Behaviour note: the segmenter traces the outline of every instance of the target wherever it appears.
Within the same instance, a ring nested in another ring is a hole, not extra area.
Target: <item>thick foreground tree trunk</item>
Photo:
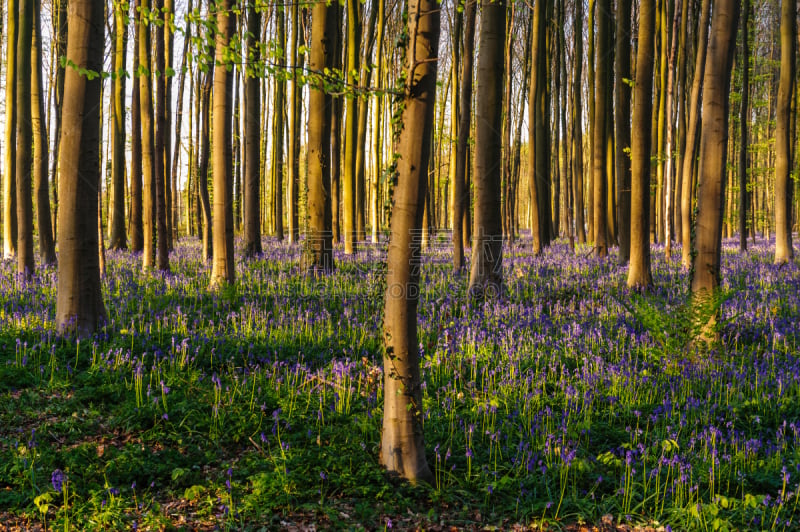
[[[101,72],[103,53],[104,10],[102,2],[87,0],[70,0],[69,9],[67,58],[79,68],[66,68],[60,156],[59,196],[61,200],[58,239],[59,250],[56,325],[59,332],[89,335],[96,331],[106,317],[101,291],[97,223],[98,190],[100,179],[100,141],[99,137],[101,77],[90,80],[77,69]]]
[[[775,264],[787,263],[793,258],[792,235],[792,199],[793,185],[791,177],[792,163],[792,149],[793,143],[791,123],[791,102],[794,91],[794,82],[796,74],[795,46],[797,30],[796,15],[796,4],[794,0],[781,0],[781,56],[780,75],[777,100],[775,179],[775,213],[776,235]]]
[[[433,0],[410,0],[408,6],[409,45],[406,54],[407,84],[401,121],[402,129],[398,143],[399,159],[397,163],[398,183],[394,191],[388,263],[384,326],[384,414],[381,440],[380,461],[388,471],[412,482],[433,480],[426,458],[422,420],[423,412],[417,330],[418,285],[420,272],[420,238],[426,190],[436,92],[437,59],[440,28],[439,4]]]
[[[18,23],[17,57],[16,120],[16,166],[17,232],[17,273],[29,279],[34,270],[32,192],[32,139],[31,114],[31,55],[33,20],[33,0],[21,0]]]

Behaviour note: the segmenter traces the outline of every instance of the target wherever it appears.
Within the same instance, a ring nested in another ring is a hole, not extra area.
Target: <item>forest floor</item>
[[[135,254],[109,252],[103,286],[109,323],[97,336],[80,342],[54,334],[55,269],[42,268],[31,282],[19,283],[11,263],[0,264],[0,530],[72,529],[77,530],[285,530],[358,529],[623,531],[797,529],[800,475],[800,266],[772,266],[773,242],[760,240],[744,255],[728,242],[723,259],[724,290],[700,308],[687,300],[688,274],[657,245],[653,252],[654,289],[646,296],[630,293],[616,256],[600,261],[559,242],[536,258],[522,242],[505,247],[504,270],[507,292],[502,300],[478,305],[467,302],[465,276],[454,276],[444,238],[424,253],[419,318],[422,359],[424,431],[434,484],[412,486],[388,477],[378,463],[382,409],[381,324],[386,246],[366,246],[353,258],[336,251],[337,270],[327,278],[308,279],[298,267],[302,248],[265,240],[265,253],[255,260],[237,262],[237,285],[217,293],[207,292],[209,271],[194,240],[182,240],[171,256],[171,274],[144,274]],[[694,324],[720,310],[719,343],[702,352],[690,342]]]

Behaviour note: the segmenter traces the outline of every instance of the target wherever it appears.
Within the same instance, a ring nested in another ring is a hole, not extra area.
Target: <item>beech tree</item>
[[[481,0],[481,25],[477,73],[475,144],[475,203],[472,256],[469,290],[470,294],[480,299],[486,297],[497,298],[502,292],[502,250],[501,183],[502,133],[502,117],[506,15],[506,4],[504,0]]]
[[[245,138],[245,163],[244,178],[246,191],[244,199],[245,255],[251,257],[261,253],[260,208],[260,178],[261,168],[260,149],[261,143],[260,118],[260,79],[258,75],[260,71],[260,53],[257,41],[261,24],[261,13],[252,0],[247,3],[247,44],[248,66],[246,70],[245,92],[245,98],[247,109],[244,116]]]
[[[6,34],[7,41],[6,48],[6,71],[5,82],[6,86],[5,139],[5,177],[3,189],[3,258],[8,259],[15,258],[17,248],[16,161],[16,153],[10,148],[16,145],[16,121],[17,59],[18,11],[19,5],[17,0],[8,0],[6,6],[7,13]]]
[[[310,86],[307,143],[308,162],[307,177],[307,197],[308,235],[306,255],[306,268],[314,274],[326,273],[333,270],[333,245],[331,195],[331,131],[332,97],[325,92],[323,72],[334,64],[335,58],[337,27],[336,7],[327,5],[326,1],[318,1],[313,5],[309,62],[309,69],[320,77]]]
[[[114,21],[113,62],[113,70],[111,80],[112,103],[111,110],[112,146],[112,188],[111,233],[109,247],[113,249],[127,249],[127,240],[125,228],[125,182],[126,174],[125,151],[125,105],[124,101],[125,89],[126,52],[127,44],[127,14],[122,8],[128,4],[118,1],[114,1],[113,17]]]
[[[592,172],[593,178],[594,254],[598,257],[606,257],[608,252],[607,225],[607,186],[608,176],[607,159],[608,155],[606,147],[607,121],[611,107],[610,102],[610,71],[607,58],[610,51],[609,47],[611,28],[611,0],[597,0],[597,40],[595,70],[596,74],[594,95],[595,95]]]
[[[795,57],[797,33],[796,4],[793,0],[781,0],[780,47],[781,51],[780,76],[777,97],[775,155],[775,219],[776,231],[775,264],[787,263],[793,258],[792,235],[792,198],[793,186],[791,177],[793,140],[791,122],[791,110],[796,74],[796,61]]]
[[[138,72],[140,107],[142,174],[143,178],[142,222],[143,230],[143,269],[148,270],[154,266],[155,254],[154,241],[156,236],[154,231],[156,192],[157,183],[156,176],[153,113],[152,84],[151,37],[150,24],[150,0],[141,0],[139,15],[140,26],[139,53],[140,71]]]
[[[213,94],[213,151],[212,166],[214,195],[213,200],[213,254],[210,287],[215,289],[235,282],[235,275],[233,233],[233,155],[232,137],[233,101],[233,75],[229,49],[231,39],[235,32],[235,18],[231,8],[231,0],[218,0],[216,7],[215,59]]]
[[[33,133],[31,125],[31,56],[33,25],[33,0],[20,0],[19,9],[16,60],[17,73],[16,78],[16,125],[15,168],[17,220],[17,273],[29,279],[34,270],[32,194],[32,147]]]
[[[694,296],[704,298],[713,296],[720,287],[720,268],[722,245],[723,200],[725,196],[725,180],[728,135],[729,95],[733,55],[740,5],[739,0],[717,0],[714,4],[708,48],[708,55],[703,76],[703,106],[700,154],[698,176],[698,199],[696,227],[696,251],[692,264],[691,288]],[[712,315],[703,333],[706,340],[712,339],[710,335],[717,317]]]
[[[632,121],[631,158],[631,209],[630,232],[630,257],[627,286],[642,289],[651,285],[649,226],[650,220],[650,170],[651,148],[652,94],[654,67],[654,42],[655,10],[654,0],[641,0],[639,7],[639,23],[634,92],[634,105]]]
[[[406,79],[402,103],[401,130],[398,141],[397,182],[393,196],[384,321],[384,413],[381,439],[380,462],[388,471],[412,482],[432,480],[433,476],[426,459],[422,419],[423,412],[417,329],[417,313],[420,261],[421,231],[432,137],[434,108],[436,97],[437,59],[440,33],[440,5],[434,0],[408,0],[408,36],[405,64]]]
[[[59,195],[62,207],[59,212],[58,246],[59,250],[56,314],[56,327],[60,333],[76,333],[81,336],[92,335],[106,318],[101,289],[97,224],[98,190],[100,183],[100,145],[101,77],[105,21],[103,3],[90,0],[70,0],[68,10],[67,58],[78,68],[67,68],[65,73],[64,102],[62,114],[62,133],[60,139],[60,165]]]

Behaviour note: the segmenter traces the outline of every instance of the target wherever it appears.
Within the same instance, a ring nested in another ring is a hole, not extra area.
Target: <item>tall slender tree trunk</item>
[[[649,215],[650,203],[650,165],[652,134],[651,130],[654,59],[654,34],[656,6],[654,0],[641,0],[639,10],[638,48],[637,46],[634,104],[632,122],[631,161],[631,237],[630,262],[627,283],[629,287],[644,289],[653,284],[650,265]]]
[[[624,80],[632,78],[630,61],[631,23],[631,0],[617,0],[616,34],[616,59],[615,110],[616,132],[615,143],[616,147],[615,158],[617,186],[619,197],[618,213],[619,257],[620,263],[627,263],[630,256],[631,191],[631,160],[628,151],[631,141],[631,109],[630,86]]]
[[[130,220],[131,250],[135,252],[142,252],[144,248],[143,207],[143,176],[141,110],[141,94],[140,89],[142,81],[139,79],[146,74],[141,72],[140,54],[141,42],[141,19],[139,15],[139,9],[141,5],[141,0],[135,0],[134,9],[135,23],[133,69],[134,74],[131,103],[131,162],[130,191],[131,197]]]
[[[742,29],[742,82],[740,116],[740,134],[738,159],[739,167],[738,225],[739,229],[739,246],[740,252],[745,252],[747,248],[747,224],[748,202],[747,178],[749,165],[748,160],[748,135],[750,119],[749,110],[749,96],[750,88],[749,77],[750,65],[749,36],[750,4],[749,0],[743,0],[742,11],[744,15]]]
[[[16,119],[17,105],[16,96],[18,71],[17,66],[17,48],[19,0],[8,0],[6,4],[7,17],[6,32],[7,41],[6,50],[6,74],[5,78],[6,88],[5,137],[5,178],[3,190],[3,258],[8,259],[14,258],[17,252],[17,215],[16,152],[10,148],[16,145]]]
[[[723,201],[725,194],[725,180],[728,128],[730,80],[740,4],[739,0],[718,0],[714,3],[707,60],[703,77],[703,110],[699,169],[698,174],[698,199],[696,229],[696,252],[692,264],[691,289],[695,297],[706,298],[713,295],[719,288],[721,283],[720,273],[722,234]],[[711,341],[716,338],[715,330],[716,316],[710,316],[702,333],[702,340]]]
[[[308,130],[307,209],[309,233],[307,241],[306,268],[315,275],[331,272],[334,268],[331,199],[331,116],[333,103],[330,95],[326,94],[323,85],[323,79],[318,79],[310,88]],[[338,19],[335,5],[328,6],[325,1],[319,1],[313,5],[309,66],[311,71],[320,74],[327,68],[334,64],[337,46],[336,41]]]
[[[60,173],[59,162],[61,129],[63,102],[65,69],[57,65],[55,69],[54,106],[53,112],[54,118],[54,149],[52,170],[53,188],[53,216],[52,220],[53,228],[52,233],[55,240],[57,234],[58,204],[58,181]],[[53,27],[55,57],[61,57],[66,55],[67,18],[66,5],[67,0],[54,0]]]
[[[39,236],[39,252],[43,264],[52,264],[56,262],[55,244],[53,236],[50,207],[48,170],[49,158],[49,142],[45,120],[45,94],[43,86],[41,11],[40,2],[33,2],[34,17],[33,24],[33,31],[31,83],[32,117],[31,122],[34,136],[33,147],[33,171],[36,200],[37,225]]]
[[[164,105],[166,118],[163,124],[164,130],[163,171],[165,200],[164,204],[166,225],[165,240],[168,251],[174,249],[174,241],[177,237],[177,176],[171,172],[172,164],[172,150],[170,144],[172,133],[173,118],[172,105],[173,59],[174,37],[173,33],[174,17],[174,0],[164,0],[163,15],[163,28],[160,29],[163,34],[164,44],[164,68],[161,74],[164,86]]]
[[[373,145],[374,178],[371,184],[372,190],[371,198],[372,202],[371,215],[371,233],[373,243],[377,243],[379,238],[380,224],[380,184],[383,172],[382,153],[382,125],[384,97],[379,88],[383,87],[384,69],[384,52],[383,44],[386,22],[385,8],[386,0],[375,0],[372,7],[377,10],[376,33],[375,74],[373,84],[378,90],[374,97],[372,123]]]
[[[163,28],[156,27],[155,50],[156,109],[154,149],[154,177],[153,184],[155,188],[156,211],[157,267],[160,271],[169,271],[169,229],[167,220],[169,207],[167,202],[168,198],[167,190],[168,186],[166,153],[167,153],[166,139],[168,138],[167,124],[166,73],[166,62],[165,37]],[[154,9],[156,13],[162,12],[164,7],[164,0],[155,0]]]
[[[342,186],[343,214],[342,218],[344,247],[345,254],[353,254],[357,252],[356,210],[356,161],[358,146],[357,140],[358,132],[358,115],[359,101],[352,89],[358,85],[358,74],[360,60],[361,30],[361,17],[360,2],[351,1],[346,3],[347,7],[346,80],[351,88],[346,97],[345,124],[345,143],[344,168]]]
[[[233,73],[227,51],[235,31],[235,18],[231,9],[231,0],[218,0],[216,16],[217,28],[215,39],[215,56],[213,102],[213,150],[212,166],[214,195],[213,200],[213,254],[210,287],[214,289],[233,284],[235,280],[233,234],[233,155],[232,136],[233,100]]]
[[[656,172],[656,184],[654,200],[655,242],[664,242],[664,195],[664,173],[666,157],[665,152],[665,137],[667,126],[666,105],[667,95],[668,47],[669,41],[668,34],[669,22],[668,15],[667,0],[658,0],[658,26],[659,39],[656,45],[659,51],[658,70],[658,99],[657,130],[655,138],[656,144],[655,150],[657,159]]]
[[[179,176],[179,161],[182,144],[181,139],[183,114],[184,92],[187,74],[189,78],[189,102],[191,102],[193,76],[191,66],[192,59],[189,54],[189,44],[192,39],[191,17],[187,16],[184,34],[184,41],[178,87],[177,106],[174,141],[171,163],[172,167],[171,173],[174,192],[173,199],[173,241],[177,239],[179,222],[181,214],[178,203],[179,193],[177,189],[177,183]],[[186,217],[186,226],[187,234],[191,234],[191,205],[192,175],[194,167],[194,145],[190,142],[187,150],[188,154],[186,193],[186,204],[184,210]],[[190,110],[189,114],[189,135],[191,138],[192,126],[192,114]],[[188,0],[187,7],[187,14],[192,12],[192,0]],[[172,32],[169,39],[174,39]]]
[[[201,89],[201,121],[199,157],[197,176],[199,201],[202,214],[202,239],[203,255],[208,262],[213,258],[213,225],[211,207],[208,186],[208,174],[210,159],[210,141],[211,129],[210,120],[211,94],[215,69],[209,66]],[[214,56],[216,51],[212,48],[209,56]]]
[[[606,59],[608,51],[611,17],[611,0],[597,0],[597,41],[595,71],[595,89],[593,171],[594,199],[594,252],[596,257],[606,257],[608,252],[607,235],[607,178],[606,122],[610,108],[609,68]]]
[[[481,28],[478,47],[479,51],[477,69],[475,148],[475,210],[473,222],[474,244],[473,242],[469,291],[472,296],[482,300],[486,298],[493,299],[500,297],[503,285],[502,272],[502,246],[503,240],[501,211],[502,149],[502,118],[505,48],[506,4],[504,0],[481,0]]]
[[[576,2],[574,13],[575,27],[582,30],[573,32],[574,42],[574,72],[572,89],[573,97],[573,159],[572,166],[573,170],[572,183],[574,202],[574,216],[578,243],[586,244],[586,233],[584,213],[583,176],[583,136],[582,85],[582,55],[583,47],[582,16],[583,10],[582,5]]]
[[[113,70],[111,80],[112,104],[111,108],[112,152],[112,205],[110,248],[122,250],[127,248],[127,238],[125,228],[125,186],[126,172],[125,149],[125,80],[127,36],[127,14],[124,10],[125,3],[115,1],[113,8],[114,25],[113,50]]]
[[[158,183],[155,156],[152,91],[152,68],[150,42],[151,35],[149,18],[150,0],[141,0],[140,21],[139,58],[141,68],[139,75],[142,152],[143,186],[143,270],[149,270],[154,266],[155,256],[154,242],[155,238],[154,229],[154,210]]]
[[[287,214],[289,243],[295,243],[299,240],[298,206],[300,159],[300,122],[302,101],[301,96],[301,86],[298,82],[298,76],[303,66],[303,54],[297,53],[300,45],[300,15],[299,2],[293,2],[291,9],[291,35],[289,43],[289,59],[296,72],[288,78],[288,107],[287,172],[287,187],[288,207]]]
[[[454,270],[459,273],[464,267],[464,240],[463,221],[465,211],[469,211],[469,204],[470,192],[466,181],[468,162],[468,150],[471,122],[471,109],[473,77],[474,33],[475,33],[477,2],[467,2],[465,6],[464,21],[464,45],[461,66],[461,90],[459,96],[459,120],[457,128],[456,167],[453,188],[454,203],[453,208],[453,251]]]
[[[672,40],[669,58],[666,91],[666,139],[664,173],[665,187],[664,185],[665,204],[663,220],[664,228],[665,258],[670,259],[672,246],[672,221],[673,181],[672,177],[673,171],[673,163],[674,97],[675,64],[676,60],[680,26],[680,4],[676,4],[673,21]]]
[[[245,256],[252,257],[262,252],[260,225],[260,176],[261,172],[260,157],[261,132],[260,127],[260,73],[257,69],[260,59],[259,47],[256,40],[260,34],[261,14],[254,0],[249,0],[247,7],[247,41],[248,67],[246,71],[245,92],[245,104],[247,108],[244,119],[245,135],[245,185],[246,189],[244,197]],[[276,108],[280,113],[280,107],[276,104]]]
[[[710,0],[703,0],[698,27],[697,51],[695,61],[695,67],[688,108],[689,115],[686,148],[682,163],[681,175],[682,191],[681,195],[682,251],[682,264],[684,268],[689,269],[692,263],[691,250],[693,245],[692,238],[692,227],[693,221],[692,210],[695,196],[695,192],[693,184],[695,163],[699,141],[698,134],[700,119],[700,107],[702,102],[703,76],[705,69],[707,46],[708,27],[710,12]]]
[[[284,237],[283,222],[283,192],[284,170],[284,132],[285,126],[284,111],[286,96],[286,82],[278,76],[275,80],[275,90],[274,103],[276,111],[273,115],[273,150],[272,165],[275,201],[275,218],[276,222],[275,231],[276,238],[281,241]],[[276,17],[276,38],[278,43],[286,43],[284,8],[278,5]]]
[[[531,228],[533,253],[538,255],[549,243],[551,233],[549,169],[550,165],[549,135],[550,121],[546,95],[548,79],[547,42],[547,20],[548,0],[540,0],[534,5],[532,38],[533,40],[531,52],[534,59],[531,75],[529,98],[529,181],[531,204]]]
[[[18,36],[16,50],[16,66],[17,70],[16,83],[16,140],[15,153],[17,220],[17,273],[29,280],[34,270],[33,233],[32,180],[32,154],[33,134],[31,124],[31,56],[33,25],[33,0],[19,0]]]
[[[775,149],[776,153],[775,176],[775,215],[776,233],[775,264],[788,263],[794,256],[792,241],[792,201],[793,185],[791,177],[792,164],[791,103],[796,76],[796,61],[795,57],[797,28],[797,12],[796,3],[791,0],[781,0],[780,42],[781,46],[780,76],[777,100]]]
[[[388,265],[384,320],[384,414],[381,440],[380,461],[388,471],[412,482],[423,481],[430,482],[433,477],[426,459],[422,419],[423,412],[417,331],[417,312],[420,259],[420,242],[417,235],[421,228],[430,152],[435,101],[438,46],[440,29],[440,5],[433,0],[408,0],[408,41],[406,53],[407,85],[401,122],[403,126],[398,143],[399,157],[397,166],[398,182],[394,192],[390,242],[387,261]]]
[[[103,3],[87,0],[70,0],[69,5],[69,22],[67,56],[78,68],[66,69],[60,155],[59,195],[62,205],[59,215],[58,245],[59,249],[57,297],[56,306],[56,328],[61,333],[76,333],[84,337],[93,334],[105,320],[106,315],[101,292],[96,211],[100,178],[99,128],[101,103],[100,98],[101,77],[89,80],[87,76],[79,73],[79,68],[98,72],[102,69],[104,20]]]

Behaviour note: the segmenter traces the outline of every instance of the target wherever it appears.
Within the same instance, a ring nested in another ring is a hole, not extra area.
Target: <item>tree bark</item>
[[[680,19],[680,4],[676,4],[673,21],[672,40],[669,57],[666,91],[666,109],[665,113],[666,127],[666,139],[664,173],[665,184],[664,189],[664,205],[663,218],[665,253],[666,260],[670,259],[672,246],[673,178],[673,158],[674,104],[674,89],[675,67]]]
[[[302,70],[304,54],[297,53],[300,45],[300,15],[299,2],[292,2],[291,15],[291,34],[289,46],[289,56],[294,72],[289,77],[288,125],[289,129],[287,142],[288,154],[287,162],[288,208],[287,214],[289,243],[296,243],[299,239],[298,205],[300,162],[300,141],[299,137],[301,129],[300,122],[302,112],[301,87],[297,80]]]
[[[742,28],[742,83],[740,117],[740,135],[738,161],[739,165],[739,191],[738,204],[739,248],[742,253],[747,250],[747,222],[748,204],[747,175],[749,166],[748,157],[749,105],[749,94],[750,90],[749,75],[750,67],[749,34],[750,4],[749,0],[744,0],[742,9],[744,16]]]
[[[318,79],[310,88],[307,142],[308,146],[307,195],[307,205],[309,232],[306,254],[306,267],[312,274],[317,275],[331,272],[334,268],[331,200],[331,128],[332,98],[325,92],[322,79]],[[313,5],[309,66],[311,71],[321,76],[324,70],[335,62],[337,24],[336,7],[327,5],[321,0]]]
[[[714,3],[707,60],[703,77],[703,110],[699,167],[698,174],[698,199],[696,227],[696,252],[692,264],[691,287],[693,296],[701,298],[713,297],[720,286],[720,268],[722,245],[722,224],[728,133],[729,97],[732,62],[740,4],[739,0],[718,0]],[[716,316],[710,316],[702,332],[702,340],[710,341],[715,339]]]
[[[34,270],[33,233],[32,182],[32,148],[33,134],[31,124],[31,54],[33,26],[33,0],[20,0],[18,17],[18,30],[16,52],[16,129],[15,164],[17,236],[17,273],[26,279],[30,279]]]
[[[130,191],[131,197],[130,222],[131,250],[135,252],[142,252],[144,248],[143,215],[143,176],[142,143],[140,77],[145,75],[141,71],[140,57],[141,39],[141,20],[138,15],[142,0],[135,0],[134,9],[135,23],[133,69],[133,83],[131,105],[131,164]]]
[[[347,10],[346,80],[348,85],[346,89],[345,130],[345,148],[342,187],[343,217],[342,215],[344,248],[345,255],[357,253],[356,208],[356,162],[358,146],[357,140],[358,134],[358,115],[359,101],[354,92],[359,82],[358,73],[360,58],[359,52],[361,43],[361,17],[360,2],[351,1],[346,3]]]
[[[795,55],[797,28],[796,17],[797,13],[796,4],[793,0],[781,0],[780,40],[781,44],[780,76],[777,99],[775,153],[775,219],[776,229],[775,264],[788,263],[793,258],[792,233],[792,201],[793,185],[791,177],[792,164],[791,103],[796,75],[796,64]]]
[[[213,204],[213,255],[210,288],[214,289],[233,284],[235,280],[233,234],[233,156],[232,149],[233,87],[233,74],[227,52],[231,39],[235,32],[235,19],[231,10],[231,0],[218,0],[216,17],[217,27],[215,38],[215,56],[213,102],[213,152],[212,166],[214,195]]]
[[[503,287],[502,270],[502,246],[503,242],[501,204],[501,190],[502,168],[499,162],[502,158],[502,117],[505,50],[506,0],[481,0],[481,26],[477,72],[475,147],[475,210],[473,222],[474,241],[473,245],[469,289],[470,295],[480,300],[495,299],[501,296]]]
[[[432,0],[410,0],[408,4],[408,42],[406,52],[407,85],[404,96],[404,107],[401,119],[403,126],[398,143],[398,183],[394,191],[385,303],[384,336],[384,414],[381,440],[380,461],[388,471],[412,482],[422,481],[430,482],[433,477],[426,459],[422,421],[422,400],[417,330],[417,314],[420,250],[419,232],[421,228],[431,144],[435,100],[440,18],[439,4]]]
[[[247,108],[244,119],[245,135],[245,183],[246,191],[244,197],[245,257],[253,257],[262,252],[260,225],[260,175],[261,171],[260,148],[261,141],[260,120],[260,55],[257,39],[260,34],[261,14],[254,1],[250,0],[247,6],[247,63],[245,87],[245,104]],[[280,106],[276,105],[276,109],[280,110]]]
[[[96,212],[100,179],[99,127],[101,102],[100,97],[101,79],[99,75],[90,80],[87,75],[79,73],[77,69],[66,68],[65,80],[60,159],[59,195],[62,205],[59,215],[58,245],[59,249],[56,326],[60,333],[76,333],[81,336],[92,335],[105,320],[106,315],[101,293]],[[78,67],[98,73],[102,70],[104,18],[103,3],[86,0],[70,0],[69,7],[67,58]]]
[[[631,0],[617,0],[615,66],[616,64],[615,106],[616,120],[615,158],[617,186],[619,197],[618,214],[619,260],[622,264],[627,263],[630,257],[631,189],[631,158],[626,149],[630,147],[631,139],[631,87],[625,80],[632,79],[631,68],[631,52],[630,48],[631,34]]]
[[[581,244],[586,244],[586,232],[584,212],[583,175],[583,141],[582,82],[582,55],[583,47],[582,16],[583,10],[582,5],[576,2],[574,13],[575,28],[581,28],[581,31],[574,31],[574,72],[572,89],[573,93],[573,160],[572,165],[573,169],[572,182],[574,202],[574,214],[577,240]]]
[[[707,46],[708,25],[710,13],[710,0],[703,0],[698,28],[697,53],[696,53],[694,74],[688,107],[689,116],[686,143],[686,148],[682,163],[681,175],[682,191],[681,195],[682,251],[682,267],[689,269],[692,263],[691,252],[693,244],[692,240],[693,206],[695,194],[693,185],[695,160],[697,155],[698,137],[698,131],[700,119],[700,107],[702,102],[703,74],[705,69]]]
[[[594,231],[594,254],[598,257],[604,257],[608,255],[607,234],[607,171],[606,122],[610,108],[610,89],[608,85],[609,73],[606,57],[608,52],[607,48],[609,41],[611,4],[610,0],[597,0],[597,43],[595,69],[595,97],[593,142],[594,146],[593,157]]]
[[[113,56],[113,70],[111,80],[111,90],[113,100],[111,110],[112,148],[112,200],[111,233],[109,245],[111,249],[123,250],[127,248],[127,239],[125,227],[125,186],[126,172],[125,149],[125,81],[127,34],[126,14],[123,8],[126,4],[115,1],[113,9],[114,25]]]
[[[639,10],[638,48],[637,46],[634,105],[632,121],[631,163],[632,167],[631,192],[630,262],[627,283],[630,288],[645,289],[652,285],[650,258],[649,224],[650,218],[650,166],[652,135],[651,127],[654,60],[654,42],[655,10],[654,0],[641,0]]]
[[[6,35],[7,39],[6,52],[6,74],[5,78],[6,90],[5,135],[5,177],[3,192],[3,258],[10,259],[15,258],[17,251],[17,200],[16,169],[16,152],[9,148],[16,145],[16,119],[17,105],[16,98],[18,69],[17,62],[18,16],[19,0],[8,0],[6,6],[7,14]]]
[[[140,21],[139,58],[141,68],[139,75],[141,130],[143,182],[143,270],[150,270],[154,265],[155,255],[154,242],[155,238],[154,229],[154,212],[158,183],[156,172],[153,118],[151,53],[150,44],[150,23],[148,17],[150,10],[150,0],[141,0]]]
[[[161,271],[169,271],[169,229],[167,220],[168,212],[168,197],[167,190],[169,181],[167,177],[166,140],[168,136],[167,127],[167,110],[166,87],[167,80],[166,71],[166,57],[164,29],[156,27],[155,49],[156,111],[154,149],[154,178],[153,183],[155,187],[156,209],[157,268]],[[162,13],[164,5],[163,0],[155,0],[154,7],[155,13]]]
[[[33,173],[36,198],[37,225],[39,236],[39,250],[42,263],[47,265],[56,263],[55,243],[53,237],[52,222],[50,208],[48,168],[49,160],[49,138],[47,134],[45,119],[45,95],[42,79],[43,74],[42,57],[41,6],[39,2],[33,2],[34,15],[33,40],[31,53],[33,66],[31,72],[32,125],[34,138],[33,145]]]
[[[459,96],[459,120],[457,128],[457,141],[455,159],[456,170],[453,186],[453,233],[452,238],[454,250],[453,255],[454,271],[459,272],[464,269],[464,236],[463,225],[464,213],[469,210],[469,201],[470,195],[466,180],[468,161],[468,150],[471,122],[471,109],[473,77],[474,36],[476,21],[476,2],[467,2],[465,6],[463,40],[464,46],[461,64],[461,88]]]
[[[550,127],[549,112],[546,95],[548,79],[547,74],[547,19],[546,15],[548,0],[540,0],[534,5],[532,38],[533,40],[531,52],[534,59],[531,75],[529,99],[529,186],[531,201],[531,218],[532,250],[537,256],[549,243],[551,233],[550,198],[550,177],[549,172],[550,160],[548,131]]]

